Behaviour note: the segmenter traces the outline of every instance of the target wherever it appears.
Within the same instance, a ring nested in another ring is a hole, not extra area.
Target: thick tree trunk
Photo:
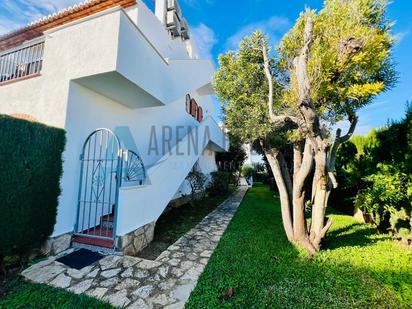
[[[293,225],[295,242],[297,242],[308,250],[310,254],[314,254],[316,250],[310,241],[307,229],[307,224],[305,214],[305,183],[313,167],[313,151],[310,142],[306,141],[305,143],[301,142],[294,144],[294,165],[293,188]],[[304,143],[304,150],[302,156],[302,149]]]
[[[303,184],[305,180],[299,173],[301,169],[303,157],[302,158],[303,149],[303,142],[300,141],[294,144],[294,164],[293,187],[293,222],[294,236],[295,240],[299,240],[303,239],[307,237],[307,231],[305,213],[305,193],[303,189]]]
[[[325,225],[325,216],[328,200],[330,194],[331,186],[327,168],[327,158],[328,156],[327,149],[320,149],[315,156],[316,170],[315,175],[313,180],[313,184],[314,191],[312,194],[313,198],[312,215],[312,220],[310,232],[310,239],[312,243],[316,250],[319,250],[321,241],[330,227],[332,222],[330,218]]]
[[[294,241],[294,236],[292,223],[291,210],[291,203],[290,192],[288,191],[288,187],[285,181],[284,175],[287,175],[288,171],[284,170],[286,165],[282,154],[276,149],[272,148],[273,149],[265,150],[265,155],[268,161],[274,176],[279,192],[283,225],[285,230],[286,235],[289,241]]]
[[[333,174],[336,154],[339,144],[350,138],[356,125],[357,119],[354,114],[349,117],[351,124],[348,135],[341,137],[338,129],[334,145],[330,144],[329,135],[323,127],[320,120],[321,117],[311,96],[311,86],[308,71],[308,61],[310,57],[310,52],[314,37],[313,30],[313,12],[308,10],[306,14],[306,22],[303,35],[303,46],[298,56],[294,59],[295,73],[298,95],[297,110],[300,116],[283,116],[275,115],[273,108],[273,81],[267,49],[263,46],[264,68],[265,74],[269,84],[268,100],[269,120],[273,126],[281,126],[288,122],[292,122],[299,127],[299,133],[306,138],[305,143],[299,142],[294,145],[293,180],[291,177],[283,155],[276,149],[265,150],[265,154],[274,175],[280,195],[283,222],[287,237],[291,241],[295,241],[301,244],[312,254],[319,250],[321,242],[333,222],[329,218],[325,224],[325,215],[327,204],[331,189],[337,186],[336,180]],[[305,213],[305,183],[313,168],[315,161],[315,174],[312,184],[312,221],[309,234],[308,234]]]

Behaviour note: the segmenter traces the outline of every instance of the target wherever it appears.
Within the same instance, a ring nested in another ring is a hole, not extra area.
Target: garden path
[[[36,283],[45,283],[55,287],[64,288],[76,294],[84,293],[101,300],[107,301],[115,306],[131,308],[183,308],[197,282],[199,277],[241,202],[249,187],[241,186],[236,192],[207,216],[194,228],[184,235],[153,261],[135,257],[109,255],[97,262],[80,270],[76,270],[56,261],[56,257],[51,257],[30,267],[21,273],[25,278]]]

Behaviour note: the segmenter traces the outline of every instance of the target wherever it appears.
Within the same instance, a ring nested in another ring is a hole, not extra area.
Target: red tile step
[[[111,249],[114,248],[114,241],[112,240],[101,239],[95,238],[91,238],[86,236],[74,235],[72,241],[76,243],[89,245],[99,247],[107,248]]]
[[[93,228],[91,228],[82,232],[82,234],[87,234],[85,235],[74,235],[72,239],[73,242],[83,244],[101,247],[108,248],[114,248],[114,240],[112,239],[104,239],[91,237],[87,237],[87,235],[92,235],[105,237],[112,238],[113,236],[113,229],[111,228],[106,229],[104,226],[102,229],[100,225]]]

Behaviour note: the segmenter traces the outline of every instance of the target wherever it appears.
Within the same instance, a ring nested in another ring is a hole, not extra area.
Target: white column
[[[167,0],[155,0],[155,16],[160,20],[162,24],[166,24],[165,23],[167,8]]]

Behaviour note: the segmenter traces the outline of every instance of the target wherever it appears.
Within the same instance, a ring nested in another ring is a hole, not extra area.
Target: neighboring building
[[[67,137],[57,219],[52,239],[49,243],[53,251],[59,251],[67,247],[72,240],[77,246],[93,246],[121,250],[128,254],[134,254],[152,240],[155,223],[170,201],[189,191],[184,179],[195,164],[206,174],[216,170],[215,152],[228,150],[228,141],[214,120],[211,83],[214,67],[210,60],[199,59],[197,50],[177,2],[172,0],[156,0],[154,13],[140,0],[90,0],[34,22],[24,28],[0,37],[0,113],[35,119],[43,123],[66,129]]]
[[[251,144],[244,144],[243,147],[245,151],[246,155],[246,158],[244,164],[250,165],[252,166],[256,164],[260,164],[264,162],[262,158],[262,155],[258,154],[253,148]]]

